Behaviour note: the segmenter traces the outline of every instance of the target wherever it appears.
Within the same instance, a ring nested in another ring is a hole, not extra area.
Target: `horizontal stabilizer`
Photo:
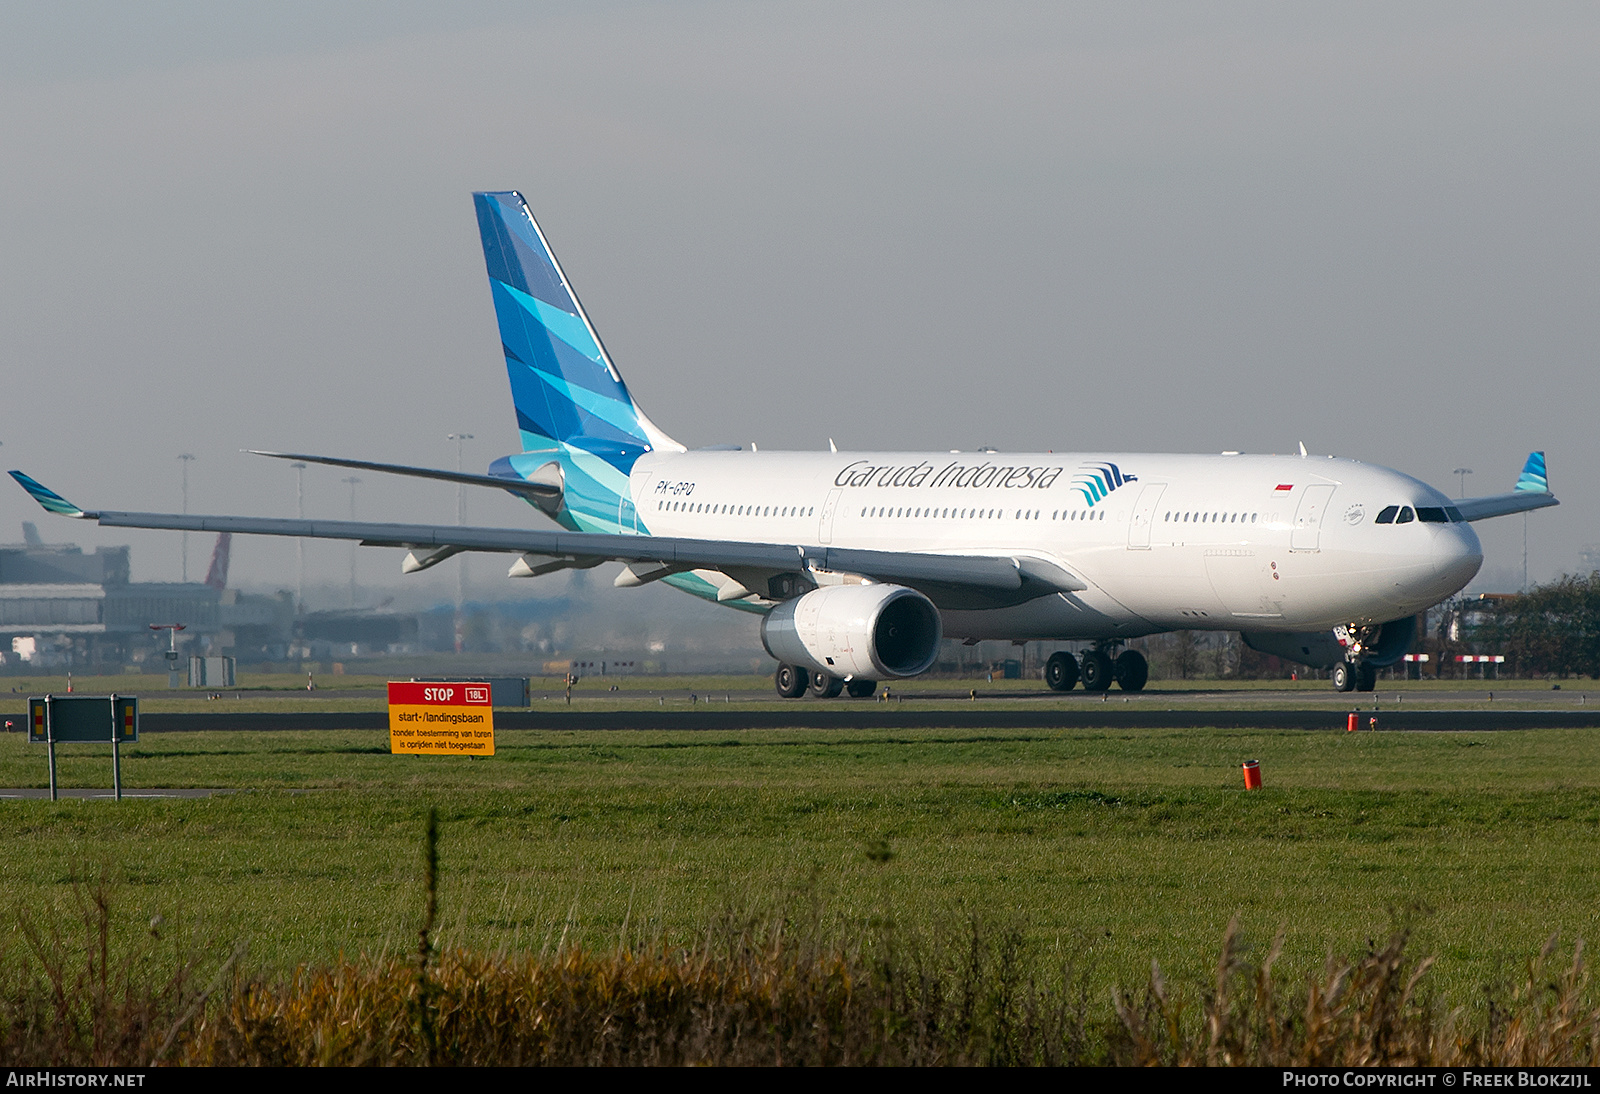
[[[1536,451],[1529,454],[1513,490],[1509,493],[1456,501],[1455,506],[1466,520],[1474,521],[1557,505],[1558,501],[1549,490],[1544,451]]]
[[[530,499],[547,501],[561,497],[561,487],[550,483],[417,467],[340,458],[245,449],[247,453],[280,459],[356,469],[501,489]]]
[[[1468,522],[1558,505],[1560,501],[1548,493],[1514,492],[1500,495],[1460,500],[1453,503]]]

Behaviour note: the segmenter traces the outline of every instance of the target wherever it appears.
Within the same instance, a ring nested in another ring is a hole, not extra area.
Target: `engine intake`
[[[837,676],[874,679],[912,677],[927,671],[934,663],[943,631],[939,611],[925,595],[904,586],[873,584],[822,587],[773,607],[762,620],[761,636],[764,647],[778,661]]]

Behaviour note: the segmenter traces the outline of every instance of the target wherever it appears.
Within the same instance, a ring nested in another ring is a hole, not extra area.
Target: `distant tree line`
[[[1563,676],[1584,675],[1600,679],[1600,572],[1582,576],[1565,576],[1548,584],[1537,586],[1523,595],[1506,601],[1477,628],[1473,636],[1477,644],[1505,654],[1514,673],[1524,676]]]
[[[1284,661],[1277,657],[1254,650],[1244,644],[1239,635],[1231,632],[1200,632],[1184,630],[1155,635],[1135,642],[1133,647],[1142,649],[1151,660],[1152,678],[1169,680],[1238,678],[1243,679],[1287,679],[1295,672],[1303,675],[1308,671],[1305,666]]]

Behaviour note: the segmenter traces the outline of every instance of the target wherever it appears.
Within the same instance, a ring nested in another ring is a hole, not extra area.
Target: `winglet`
[[[19,470],[13,470],[9,473],[43,508],[52,513],[75,518],[88,518],[92,516]]]
[[[1519,492],[1549,493],[1545,456],[1544,451],[1535,451],[1530,453],[1513,490]]]

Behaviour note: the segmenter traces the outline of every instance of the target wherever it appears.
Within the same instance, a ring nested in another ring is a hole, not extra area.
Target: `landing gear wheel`
[[[842,678],[821,672],[811,672],[809,679],[809,690],[812,697],[820,699],[829,699],[837,697],[844,690],[845,682]]]
[[[1354,691],[1356,684],[1356,676],[1355,667],[1349,661],[1341,661],[1333,667],[1331,679],[1333,689],[1337,692],[1345,692]]]
[[[1125,691],[1136,692],[1143,689],[1148,680],[1149,670],[1148,663],[1144,655],[1135,650],[1124,650],[1115,660],[1113,667],[1113,674],[1120,688]]]
[[[1104,692],[1109,689],[1113,681],[1114,672],[1111,660],[1107,654],[1099,650],[1092,650],[1084,653],[1081,658],[1081,678],[1084,689],[1089,692]]]
[[[1062,692],[1071,691],[1076,685],[1080,676],[1078,663],[1069,652],[1056,652],[1047,660],[1043,672],[1043,680],[1051,690]]]
[[[804,693],[808,683],[808,674],[795,666],[787,664],[780,664],[775,673],[774,680],[776,689],[780,697],[787,699],[800,698]]]
[[[1363,661],[1357,665],[1355,673],[1355,690],[1359,692],[1371,692],[1375,690],[1377,680],[1378,668],[1372,663]]]
[[[846,683],[845,687],[847,695],[852,698],[859,699],[871,697],[876,689],[876,681],[860,678],[854,678]]]

